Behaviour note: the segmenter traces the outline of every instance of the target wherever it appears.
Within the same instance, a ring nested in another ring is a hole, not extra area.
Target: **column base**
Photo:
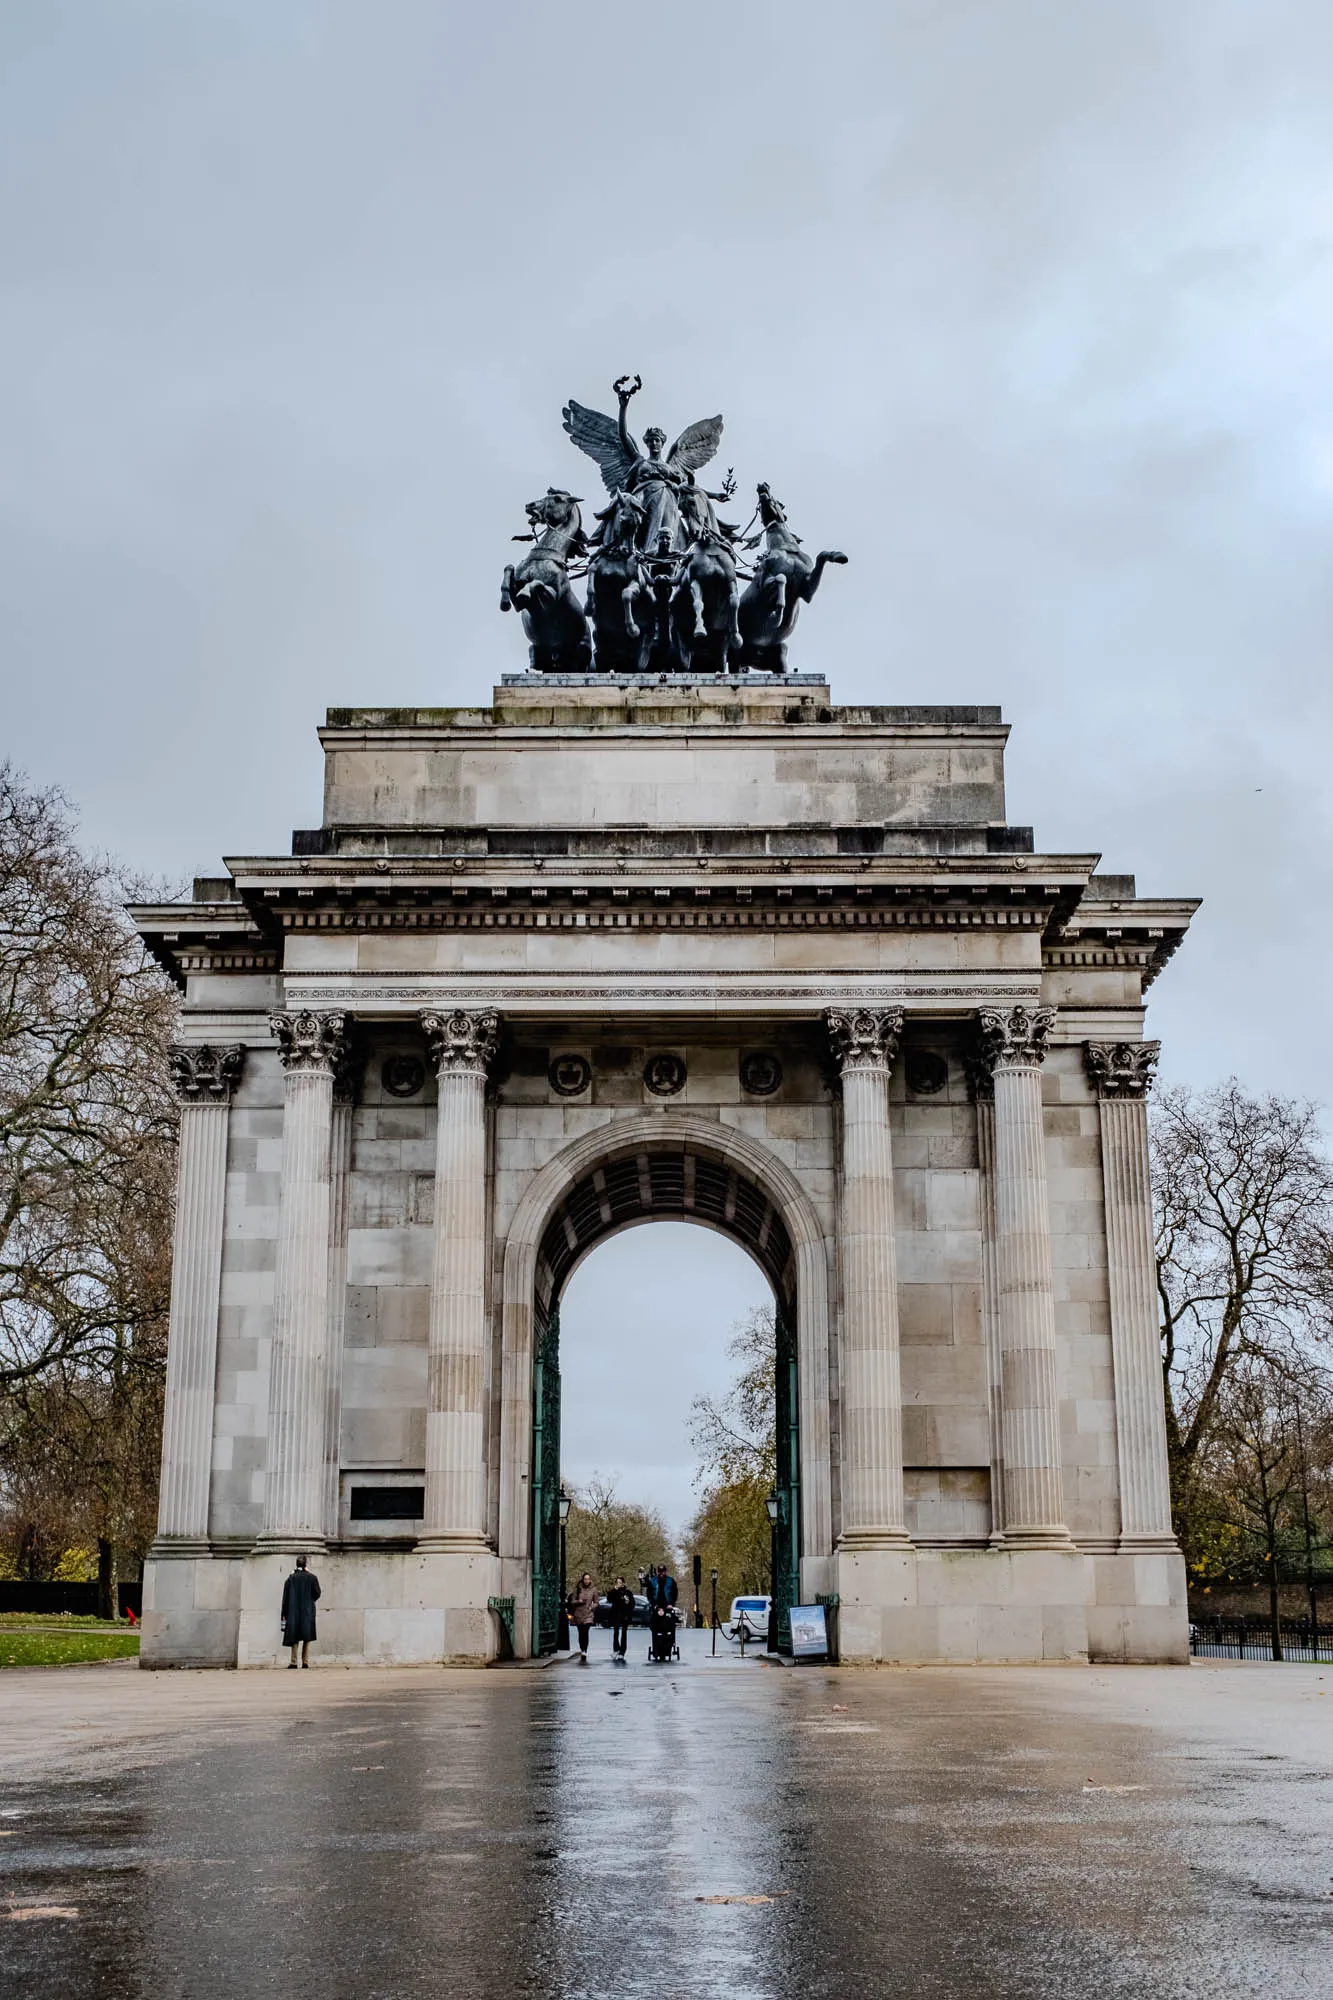
[[[1173,1533],[1154,1534],[1128,1534],[1120,1536],[1116,1545],[1118,1554],[1179,1554],[1179,1544]]]
[[[886,1529],[857,1531],[839,1537],[836,1547],[836,1554],[872,1554],[880,1551],[899,1552],[913,1549],[914,1543],[905,1530]]]
[[[258,1556],[289,1554],[323,1555],[327,1553],[328,1545],[324,1536],[316,1534],[287,1534],[266,1532],[256,1539],[252,1553]]]
[[[181,1535],[158,1535],[148,1551],[148,1559],[154,1561],[208,1558],[211,1554],[211,1544],[206,1536],[197,1537]]]
[[[1072,1551],[1076,1546],[1068,1531],[1063,1525],[1056,1524],[1028,1529],[1012,1530],[1007,1529],[997,1537],[991,1537],[991,1547],[1016,1552],[1030,1550],[1057,1550]]]
[[[419,1537],[414,1546],[414,1553],[421,1554],[462,1555],[481,1558],[494,1556],[495,1552],[493,1546],[483,1538],[469,1535],[456,1535],[445,1533],[431,1533]]]

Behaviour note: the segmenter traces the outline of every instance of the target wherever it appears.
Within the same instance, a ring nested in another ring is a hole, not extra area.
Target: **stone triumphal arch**
[[[186,903],[137,909],[140,931],[182,987],[180,1180],[160,1521],[145,1584],[144,1663],[272,1663],[280,1579],[297,1549],[317,1557],[322,1657],[379,1662],[494,1657],[509,1622],[519,1654],[549,1643],[549,1525],[558,1482],[558,1325],[562,1289],[581,1258],[612,1232],[667,1215],[726,1231],[768,1276],[778,1308],[783,1592],[838,1595],[843,1656],[872,1660],[1181,1659],[1187,1651],[1183,1567],[1171,1531],[1155,1317],[1145,1109],[1157,1045],[1144,1039],[1144,993],[1187,929],[1192,902],[1143,898],[1092,853],[1045,853],[1004,812],[1004,724],[986,707],[838,707],[820,677],[750,671],[707,676],[556,672],[504,680],[486,708],[331,711],[323,818],[282,856],[234,857]]]

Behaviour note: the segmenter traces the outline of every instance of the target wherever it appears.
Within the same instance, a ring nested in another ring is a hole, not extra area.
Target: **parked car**
[[[634,1610],[630,1621],[633,1626],[646,1626],[650,1623],[648,1598],[636,1592],[634,1602]],[[595,1610],[595,1622],[598,1627],[610,1628],[613,1623],[611,1606],[607,1597],[603,1596],[599,1600]]]
[[[752,1595],[734,1598],[731,1604],[729,1619],[725,1628],[728,1638],[740,1640],[743,1633],[747,1643],[756,1640],[766,1640],[771,1600],[769,1596]]]

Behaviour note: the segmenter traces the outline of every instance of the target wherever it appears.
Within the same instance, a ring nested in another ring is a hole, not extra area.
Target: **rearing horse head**
[[[578,529],[581,524],[580,499],[561,489],[549,488],[544,496],[527,503],[526,511],[529,522],[534,531],[543,528],[563,529],[568,528]]]
[[[764,527],[785,525],[787,519],[784,507],[774,494],[767,482],[762,482],[756,487],[761,521]]]
[[[634,546],[642,523],[646,516],[646,507],[637,496],[619,488],[606,508],[597,512],[595,518],[605,524],[602,545],[605,550],[623,550]]]

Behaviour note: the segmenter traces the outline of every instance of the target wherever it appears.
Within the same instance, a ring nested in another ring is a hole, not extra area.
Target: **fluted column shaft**
[[[1004,1472],[1004,1535],[1007,1544],[1066,1545],[1070,1537],[1064,1524],[1051,1232],[1042,1104],[1041,1065],[1054,1011],[1019,1007],[1008,1011],[984,1009],[980,1011],[981,1036],[991,1058],[994,1104],[996,1270],[1002,1404],[1001,1441]]]
[[[1085,1062],[1099,1098],[1120,1494],[1121,1546],[1128,1549],[1174,1547],[1156,1288],[1156,1262],[1150,1186],[1146,1097],[1161,1045],[1154,1043],[1085,1045]]]
[[[331,1118],[330,1161],[330,1224],[328,1268],[327,1359],[324,1516],[326,1536],[337,1537],[340,1528],[341,1402],[348,1247],[348,1210],[354,1104],[351,1094],[339,1089],[336,1079]]]
[[[172,1052],[172,1070],[181,1101],[167,1375],[165,1391],[158,1524],[158,1540],[206,1547],[208,1537],[216,1358],[220,1296],[230,1098],[246,1054],[242,1046],[218,1048],[185,1045]]]
[[[325,1536],[326,1434],[328,1415],[328,1302],[331,1202],[331,1147],[334,1071],[344,1049],[346,1015],[299,1013],[272,1017],[286,1069],[283,1120],[283,1144],[269,1403],[268,1459],[263,1540],[289,1547],[320,1546]]]
[[[486,1547],[485,1401],[487,1382],[487,1332],[485,1311],[486,1075],[498,1041],[499,1017],[491,1012],[421,1016],[438,1076],[434,1243],[429,1331],[425,1514],[419,1548],[481,1549]]]
[[[842,1502],[841,1547],[852,1549],[905,1546],[901,1392],[894,1211],[888,1086],[902,1020],[901,1011],[878,1013],[830,1010],[826,1019],[842,1082],[842,1171],[841,1244],[843,1299],[840,1375]]]
[[[977,1123],[981,1240],[981,1304],[983,1335],[987,1357],[991,1500],[991,1540],[1001,1540],[1004,1532],[1003,1363],[999,1322],[999,1289],[995,1181],[995,1115],[993,1090],[987,1075],[985,1090],[976,1092],[975,1107]]]

